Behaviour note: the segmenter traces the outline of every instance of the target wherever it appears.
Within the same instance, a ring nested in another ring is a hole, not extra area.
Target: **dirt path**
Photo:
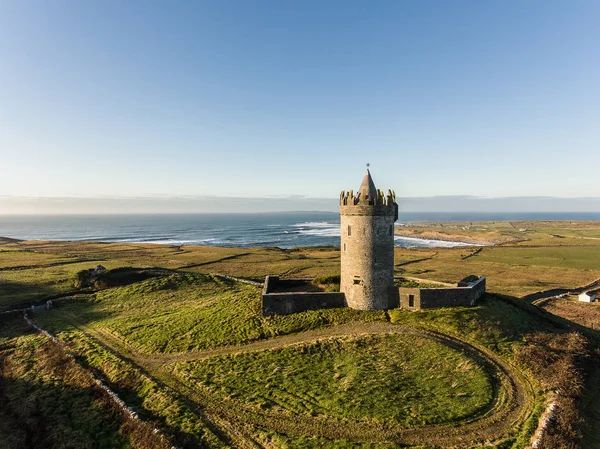
[[[531,414],[531,387],[515,368],[497,357],[488,350],[452,336],[417,328],[404,327],[384,322],[364,323],[353,323],[319,329],[257,341],[241,346],[230,346],[178,354],[152,354],[142,353],[104,328],[89,325],[80,321],[77,316],[57,309],[54,313],[118,355],[125,358],[162,383],[194,403],[211,422],[220,428],[234,447],[262,447],[252,437],[252,428],[260,428],[290,435],[316,435],[331,439],[342,439],[371,442],[393,442],[399,444],[426,444],[448,447],[471,447],[475,442],[497,441],[511,435],[516,427]],[[350,420],[319,416],[299,415],[284,411],[262,410],[233,400],[220,398],[200,389],[192,388],[172,374],[173,363],[186,361],[201,360],[219,356],[277,349],[292,345],[309,343],[322,339],[350,337],[355,338],[366,334],[407,333],[418,334],[435,340],[470,357],[487,371],[494,386],[494,398],[487,408],[477,417],[459,424],[430,426],[408,429],[394,423],[383,424],[369,420]]]
[[[570,289],[554,289],[543,291],[537,292],[523,296],[521,299],[528,301],[535,305],[540,304],[543,300],[555,297],[564,294],[577,294],[600,287],[600,278],[588,284],[583,286]]]

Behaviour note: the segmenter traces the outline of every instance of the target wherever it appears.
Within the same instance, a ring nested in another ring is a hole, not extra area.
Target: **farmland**
[[[54,297],[54,309],[35,311],[33,321],[59,338],[58,347],[27,327],[18,314],[0,315],[0,398],[11,406],[0,412],[0,423],[26,422],[13,434],[9,425],[0,426],[0,438],[18,449],[39,420],[50,419],[82,447],[159,447],[166,443],[183,448],[212,447],[270,448],[345,447],[384,448],[399,447],[526,447],[538,426],[539,417],[550,403],[557,403],[563,414],[547,432],[542,447],[597,447],[598,389],[594,386],[600,337],[595,326],[596,304],[546,302],[544,306],[532,305],[527,295],[554,289],[576,289],[600,278],[600,227],[590,222],[526,222],[503,224],[422,224],[399,232],[497,243],[493,246],[395,249],[395,274],[428,282],[454,282],[470,274],[486,275],[489,293],[476,306],[413,312],[399,310],[364,312],[347,309],[327,309],[286,316],[260,316],[260,288],[222,275],[261,282],[266,273],[287,277],[313,277],[339,274],[339,251],[335,248],[228,248],[83,242],[0,241],[0,312],[30,306]],[[165,440],[150,438],[140,426],[122,417],[93,387],[83,373],[92,371],[138,413],[144,423],[160,428]],[[102,264],[110,273],[103,284],[75,287],[77,273]],[[49,431],[36,434],[45,447],[61,447],[58,438]],[[69,416],[72,407],[93,410],[93,415]],[[101,441],[90,440],[98,428],[104,428]],[[27,402],[28,391],[36,391],[36,402]]]

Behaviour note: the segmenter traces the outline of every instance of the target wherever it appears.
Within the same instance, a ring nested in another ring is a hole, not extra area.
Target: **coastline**
[[[418,235],[407,233],[400,233],[396,228],[394,236],[409,239],[425,241],[435,241],[452,243],[463,244],[458,246],[494,246],[498,244],[511,242],[511,240],[507,240],[506,242],[501,242],[486,240],[479,240],[467,237],[457,236],[437,235]]]
[[[401,238],[405,240],[411,240],[424,242],[428,242],[445,243],[449,245],[431,245],[426,247],[431,248],[447,248],[460,247],[483,246],[492,246],[496,243],[486,242],[479,242],[470,240],[470,241],[447,238],[432,238],[420,236],[408,235],[404,235],[396,233],[394,235],[395,238]],[[406,248],[414,248],[412,245]],[[423,247],[421,246],[415,246],[418,247]]]
[[[253,248],[257,249],[264,248],[272,248],[287,249],[329,247],[339,249],[341,245],[321,244],[316,244],[292,246],[286,246],[284,247],[270,244],[249,246],[245,245],[221,244],[203,244],[199,242],[174,240],[168,241],[154,241],[148,240],[130,241],[103,239],[21,239],[0,236],[0,245],[21,244],[52,243],[74,243],[107,245],[111,244],[130,245],[148,245],[181,248],[182,247],[247,248]],[[479,243],[437,238],[436,239],[412,236],[405,236],[394,234],[395,239],[400,238],[406,241],[423,242],[425,245],[395,245],[396,248],[446,248],[480,246],[493,246],[493,243],[487,243],[483,242]]]
[[[246,220],[233,220],[215,216],[205,217],[143,217],[109,217],[90,219],[67,217],[50,221],[34,219],[16,223],[0,221],[0,244],[7,245],[24,241],[74,242],[136,244],[174,246],[194,246],[240,248],[278,247],[283,249],[325,246],[340,248],[340,224],[326,217],[301,214],[300,215],[254,216]],[[394,228],[395,247],[412,248],[435,248],[469,246],[484,247],[516,244],[529,240],[548,239],[564,244],[567,239],[600,239],[597,229],[600,221],[574,220],[551,221],[545,220],[525,221],[443,222],[398,223]]]

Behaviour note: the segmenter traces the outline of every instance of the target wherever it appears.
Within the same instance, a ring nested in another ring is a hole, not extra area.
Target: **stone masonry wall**
[[[262,316],[291,314],[309,310],[343,307],[347,304],[344,292],[285,292],[286,285],[293,286],[300,281],[310,281],[306,279],[280,280],[278,276],[266,276],[262,296]],[[402,288],[392,287],[387,289],[387,298],[389,309],[399,307],[411,310],[417,310],[431,308],[459,306],[473,306],[476,302],[486,291],[486,278],[482,276],[479,280],[466,286],[446,288]]]
[[[280,315],[291,314],[309,310],[315,310],[324,308],[343,307],[345,304],[345,297],[344,293],[336,292],[294,292],[286,293],[284,292],[272,293],[274,284],[285,283],[285,280],[280,281],[278,276],[266,276],[262,294],[262,312],[263,316],[267,316],[276,314]]]
[[[450,288],[399,288],[400,303],[400,307],[415,310],[430,308],[458,306],[473,306],[477,300],[486,292],[486,278],[482,276],[479,280],[467,286],[463,286]],[[412,297],[412,306],[411,303],[411,295]]]
[[[346,296],[346,304],[352,308],[362,310],[376,310],[387,309],[391,307],[390,293],[389,289],[393,286],[394,247],[394,237],[393,233],[395,217],[395,211],[393,207],[387,206],[368,206],[352,205],[341,207],[341,282],[340,289]]]

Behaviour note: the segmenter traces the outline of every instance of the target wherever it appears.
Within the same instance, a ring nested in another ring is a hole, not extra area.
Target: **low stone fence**
[[[20,309],[13,309],[5,311],[0,312],[0,315],[22,314],[26,309],[22,308]]]
[[[311,279],[300,279],[280,280],[278,276],[267,276],[264,285],[262,293],[262,310],[263,316],[267,316],[276,314],[280,315],[296,313],[303,311],[345,306],[345,293],[335,292],[273,292],[273,290],[285,290],[285,283],[309,282]]]
[[[209,273],[213,276],[215,276],[223,279],[232,280],[238,282],[247,284],[259,287],[263,287],[263,285],[265,284],[254,281],[246,279],[234,277],[232,276],[216,273]]]
[[[441,307],[464,306],[473,306],[476,302],[486,291],[486,277],[481,277],[477,281],[468,284],[464,283],[459,283],[457,287],[439,288],[399,288],[400,302],[400,307],[415,310]]]
[[[543,439],[548,429],[556,420],[556,414],[558,410],[556,403],[550,402],[541,416],[538,423],[538,427],[535,432],[532,438],[532,444],[526,449],[537,449],[541,447]]]
[[[134,410],[129,406],[111,389],[93,374],[90,370],[86,369],[87,372],[91,379],[107,396],[125,416],[134,421],[145,424]],[[23,309],[24,313],[23,316],[28,325],[57,345],[63,352],[66,356],[77,362],[73,355],[64,350],[64,344],[51,334],[31,321],[27,314],[27,309]],[[165,439],[160,429],[154,427],[153,432],[157,438]],[[176,447],[171,445],[171,449],[179,449]]]

